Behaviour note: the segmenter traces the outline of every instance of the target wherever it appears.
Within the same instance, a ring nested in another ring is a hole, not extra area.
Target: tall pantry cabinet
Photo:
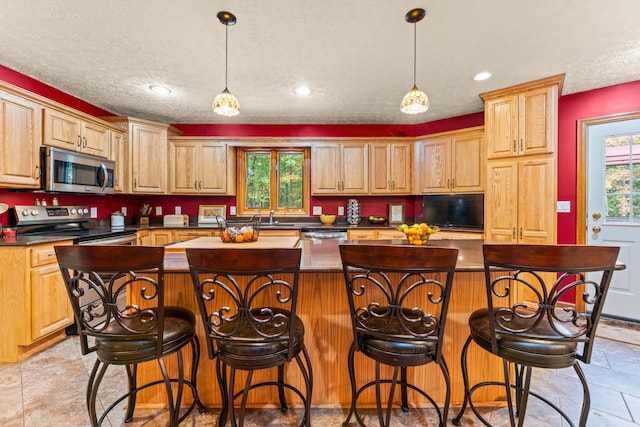
[[[487,151],[487,165],[485,199],[485,240],[531,244],[556,244],[557,156],[557,107],[564,76],[560,75],[491,92],[480,94],[485,102],[485,136]]]

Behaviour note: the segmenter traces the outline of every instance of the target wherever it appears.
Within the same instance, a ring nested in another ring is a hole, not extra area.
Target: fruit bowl
[[[225,243],[245,243],[254,242],[258,240],[260,229],[260,218],[256,219],[255,216],[246,221],[233,221],[227,220],[221,217],[218,217],[218,227],[221,240]]]
[[[387,222],[387,218],[381,217],[369,217],[369,222],[373,224],[383,224]]]
[[[410,244],[418,246],[426,245],[429,239],[430,235],[440,231],[439,227],[435,226],[434,225],[430,226],[425,223],[416,224],[418,223],[410,225],[402,224],[396,228],[401,231],[406,235],[408,240]]]
[[[320,221],[325,225],[329,225],[333,224],[336,219],[336,215],[329,215],[321,214],[320,217]]]

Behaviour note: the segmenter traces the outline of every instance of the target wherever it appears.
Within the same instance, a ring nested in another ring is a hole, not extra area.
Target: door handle
[[[596,220],[597,220],[601,218],[601,214],[599,212],[595,212],[592,214],[592,218]]]
[[[593,226],[595,227],[592,227],[592,231],[596,233],[599,233],[601,231],[601,227],[597,226]]]

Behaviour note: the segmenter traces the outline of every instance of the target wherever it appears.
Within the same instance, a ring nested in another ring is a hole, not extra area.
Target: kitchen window
[[[237,198],[239,214],[244,215],[262,214],[267,216],[269,211],[274,210],[277,215],[304,216],[309,215],[309,163],[310,153],[308,148],[240,148],[238,155],[238,167],[239,181]]]

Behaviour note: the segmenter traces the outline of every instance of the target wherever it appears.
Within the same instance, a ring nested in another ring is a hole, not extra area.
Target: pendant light
[[[225,27],[225,88],[220,94],[215,97],[213,104],[213,111],[219,115],[228,116],[234,116],[240,113],[239,103],[236,97],[230,93],[227,87],[228,49],[228,27],[236,24],[237,21],[235,15],[229,12],[222,11],[217,14],[218,19]]]
[[[404,97],[401,104],[401,112],[408,114],[418,114],[427,111],[429,106],[429,102],[426,94],[417,87],[416,82],[416,23],[421,21],[424,17],[426,13],[424,9],[420,8],[416,8],[409,11],[405,16],[406,21],[414,25],[414,54],[413,87]]]

